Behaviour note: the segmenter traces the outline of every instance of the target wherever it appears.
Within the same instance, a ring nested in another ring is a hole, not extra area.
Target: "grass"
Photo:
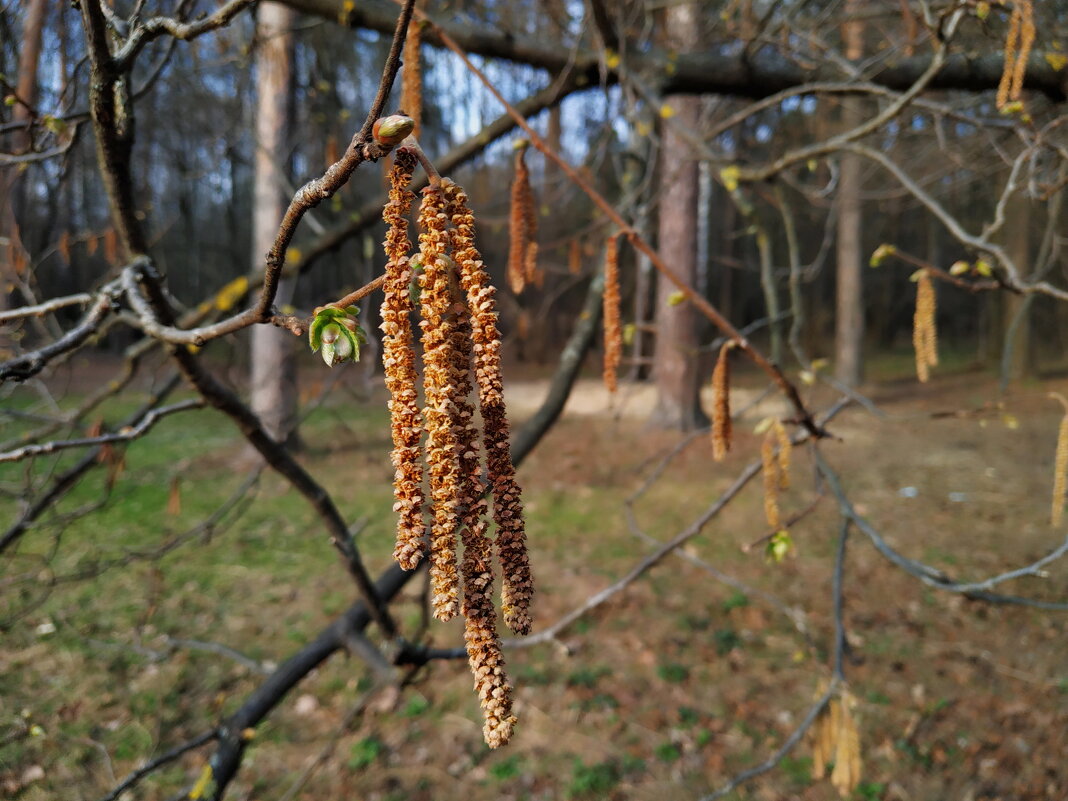
[[[30,791],[61,798],[73,786],[88,798],[104,794],[111,778],[231,714],[263,679],[247,668],[215,652],[168,645],[169,637],[225,644],[257,662],[281,663],[352,603],[356,595],[307,502],[274,476],[264,474],[248,503],[210,532],[195,532],[167,554],[147,559],[155,549],[189,531],[226,501],[246,477],[233,461],[244,445],[227,421],[209,410],[163,420],[150,438],[125,448],[125,466],[106,505],[92,514],[59,523],[102,497],[106,471],[97,469],[21,542],[17,557],[4,562],[0,612],[8,621],[0,664],[0,743],[24,710],[42,733],[0,745],[0,783],[27,765],[42,764],[47,776]],[[764,533],[759,480],[687,546],[719,569],[802,610],[815,649],[761,597],[718,584],[704,571],[671,558],[561,634],[560,643],[507,653],[520,721],[512,746],[490,753],[481,742],[478,706],[464,660],[430,666],[392,703],[372,704],[306,790],[316,798],[343,797],[358,776],[360,796],[436,799],[445,781],[466,801],[511,797],[629,798],[701,796],[727,776],[764,759],[798,722],[825,672],[818,656],[830,640],[829,570],[838,516],[827,501],[793,531],[798,553],[776,567],[739,547]],[[947,752],[958,731],[1048,732],[1031,760],[995,779],[1002,797],[1024,797],[1024,783],[1059,771],[1067,683],[1064,620],[1015,608],[981,613],[899,575],[857,537],[849,545],[846,618],[856,638],[846,670],[859,698],[866,773],[855,798],[880,799],[892,782],[917,801],[966,795],[984,759],[1006,756],[986,737]],[[1048,548],[1046,467],[1037,457],[1056,424],[1054,411],[1017,402],[1021,429],[981,428],[973,418],[930,423],[921,402],[891,406],[907,423],[886,422],[882,440],[871,436],[871,421],[849,412],[835,429],[846,441],[825,446],[872,520],[912,557],[929,557],[955,575],[979,576],[1006,559]],[[629,532],[620,504],[676,437],[620,420],[565,419],[522,469],[541,624],[554,620],[623,575],[651,549]],[[345,401],[328,404],[305,421],[303,462],[332,493],[347,520],[368,520],[358,544],[374,574],[390,563],[393,525],[388,431],[383,409]],[[236,797],[273,798],[316,755],[372,680],[358,659],[339,656],[319,667],[258,729]],[[684,451],[635,507],[637,521],[653,538],[667,540],[699,514],[756,452],[750,428],[739,424],[736,450],[725,465],[713,465],[702,440]],[[809,783],[810,760],[803,745],[762,781],[760,792],[773,798],[799,794]],[[208,748],[187,757],[142,786],[146,801],[164,800],[200,774]],[[1053,693],[954,652],[958,639],[1013,670],[1049,679]],[[962,483],[978,483],[990,463],[999,466],[995,484],[964,487],[975,500],[945,510],[935,501]],[[784,498],[786,515],[808,503],[807,454],[798,450],[796,483]],[[418,581],[398,601],[397,616],[409,633],[420,627]],[[933,409],[963,405],[976,389],[967,382],[928,401]],[[462,644],[461,626],[432,624],[427,635],[436,646]],[[0,487],[22,488],[25,474],[21,465],[0,465]],[[76,460],[74,453],[38,460],[39,478]],[[1058,574],[1022,591],[1064,595]],[[913,743],[899,738],[915,714],[929,716]],[[904,504],[895,489],[923,481],[924,494]],[[1,519],[15,515],[19,498],[0,493]],[[180,481],[180,513],[167,513],[174,478]],[[107,420],[120,419],[134,404],[106,409]],[[1006,513],[1018,535],[1007,554]],[[305,693],[317,701],[311,712],[296,702]],[[900,740],[896,754],[877,745]],[[911,695],[922,684],[925,702]]]

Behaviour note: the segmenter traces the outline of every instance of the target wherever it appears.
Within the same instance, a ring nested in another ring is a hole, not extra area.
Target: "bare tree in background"
[[[664,126],[659,166],[658,241],[661,254],[684,282],[695,286],[697,277],[697,231],[699,173],[696,155],[679,130],[696,131],[700,121],[701,99],[694,95],[669,95],[664,98],[666,112],[676,124]],[[657,391],[657,402],[652,417],[654,425],[688,431],[701,427],[708,422],[700,403],[701,364],[695,357],[699,349],[698,314],[691,304],[677,301],[677,287],[668,277],[661,275],[657,278],[653,375]],[[666,9],[665,33],[667,46],[679,52],[691,52],[697,44],[702,22],[695,4],[678,4]]]
[[[839,184],[837,195],[836,294],[834,367],[836,378],[845,385],[853,387],[859,385],[863,377],[864,317],[863,268],[866,259],[863,250],[863,217],[861,193],[863,162],[860,156],[847,152],[840,155]],[[842,33],[846,58],[856,63],[863,55],[864,23],[856,18],[863,5],[857,0],[846,0]],[[859,98],[848,97],[842,100],[842,121],[845,128],[851,128],[863,122],[863,101]]]
[[[30,0],[26,12],[19,51],[17,81],[13,98],[12,129],[6,144],[12,152],[20,154],[30,150],[32,143],[31,121],[37,98],[37,76],[43,29],[48,6],[47,0]],[[0,312],[8,308],[19,265],[24,268],[26,260],[16,218],[16,200],[19,195],[18,186],[21,173],[17,166],[0,167]],[[0,334],[0,348],[4,344],[2,332]]]
[[[293,132],[291,89],[293,66],[294,40],[291,30],[296,14],[281,2],[263,2],[257,9],[255,144],[251,271],[255,274],[274,241],[278,225],[286,206],[287,167]],[[250,364],[250,404],[271,436],[280,443],[297,437],[298,396],[296,343],[287,331],[270,326],[255,326],[251,333]],[[283,277],[278,286],[277,303],[284,306],[292,303],[297,281],[296,274]]]

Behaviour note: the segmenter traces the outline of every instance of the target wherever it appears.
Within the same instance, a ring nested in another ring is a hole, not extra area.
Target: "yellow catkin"
[[[936,317],[936,293],[928,271],[922,270],[917,279],[916,301],[913,324],[913,342],[918,380],[925,383],[929,378],[929,368],[938,364]]]
[[[1032,0],[1017,0],[1014,10],[1018,8],[1021,16],[1019,51],[1013,71],[1010,95],[1013,100],[1019,100],[1022,95],[1023,85],[1028,62],[1036,36]]]
[[[412,135],[419,136],[423,99],[422,73],[420,60],[421,46],[421,24],[414,20],[409,24],[403,54],[402,89],[400,103],[400,109],[416,123]]]
[[[443,621],[453,618],[459,611],[456,553],[460,524],[460,494],[457,440],[452,421],[451,408],[456,391],[451,364],[452,335],[456,324],[451,308],[450,274],[453,262],[448,255],[450,240],[444,208],[444,199],[440,187],[426,187],[420,209],[420,260],[423,270],[420,276],[424,378],[424,403],[423,420],[427,434],[426,455],[433,512],[430,547],[431,602],[435,617]]]
[[[582,267],[582,258],[581,245],[578,239],[572,239],[569,244],[568,253],[568,270],[570,275],[580,275]]]
[[[996,104],[999,109],[1004,108],[1010,100],[1012,79],[1015,67],[1015,57],[1017,44],[1019,37],[1021,16],[1018,8],[1014,7],[1010,20],[1010,25],[1004,46],[1004,65],[996,95]]]
[[[862,769],[859,730],[852,711],[856,703],[848,693],[844,693],[839,708],[839,717],[836,735],[835,764],[830,778],[832,784],[843,798],[849,797],[860,782]]]
[[[765,435],[762,443],[761,452],[763,472],[764,498],[764,506],[767,523],[776,532],[782,530],[781,514],[779,504],[779,494],[781,489],[780,466],[776,453],[777,438],[773,430],[769,428]]]
[[[813,765],[812,770],[812,777],[817,780],[825,777],[827,765],[833,760],[836,743],[836,724],[838,699],[831,698],[813,726],[811,737]]]
[[[400,151],[390,173],[391,186],[390,197],[382,215],[389,229],[384,243],[387,259],[384,298],[381,310],[383,338],[382,342],[385,379],[391,397],[389,404],[393,444],[392,461],[395,469],[394,486],[394,509],[398,514],[395,558],[403,568],[410,570],[416,567],[425,553],[423,510],[422,468],[420,450],[422,427],[417,397],[415,363],[410,315],[412,308],[410,285],[412,272],[409,256],[411,245],[408,235],[408,216],[414,196],[407,188],[417,159],[408,151]]]
[[[474,217],[469,207],[466,193],[453,182],[443,182],[453,227],[454,259],[460,270],[460,279],[471,315],[475,374],[484,429],[487,473],[493,496],[493,515],[497,528],[496,546],[502,569],[502,611],[505,622],[512,631],[519,634],[529,633],[532,623],[530,608],[533,592],[533,581],[527,551],[521,495],[510,453],[509,428],[503,394],[500,359],[501,338],[497,325],[496,290],[490,283],[475,243]]]
[[[1020,100],[1028,62],[1036,35],[1032,0],[1017,0],[1013,4],[1013,8],[1004,48],[1004,65],[996,96],[996,104],[999,109],[1003,109],[1010,104]]]
[[[792,453],[792,443],[785,427],[780,420],[775,420],[772,425],[771,430],[774,434],[778,447],[778,463],[779,483],[780,489],[787,489],[789,485],[789,475]]]
[[[730,450],[732,443],[732,424],[730,406],[730,367],[729,356],[733,343],[729,341],[721,347],[712,376],[712,442],[713,458],[717,461],[722,461]]]
[[[618,238],[613,235],[606,240],[605,275],[605,286],[603,296],[604,353],[603,376],[605,385],[609,392],[616,392],[618,384],[617,379],[618,369],[622,359],[623,341],[621,319],[621,297],[619,267]]]
[[[1068,414],[1061,421],[1058,434],[1054,467],[1054,474],[1051,522],[1053,527],[1058,527],[1062,524],[1066,488],[1068,488]]]
[[[516,294],[520,294],[527,285],[538,281],[537,270],[537,250],[535,240],[537,223],[534,208],[534,200],[530,182],[530,174],[525,162],[526,144],[520,144],[517,148],[515,158],[515,174],[510,197],[510,244],[507,274],[512,291]]]

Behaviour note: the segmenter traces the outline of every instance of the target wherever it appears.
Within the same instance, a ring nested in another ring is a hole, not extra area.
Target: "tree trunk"
[[[16,165],[0,171],[0,311],[10,308],[10,295],[15,279],[15,253],[23,249],[16,218],[16,198],[19,193],[17,186],[21,173]],[[19,53],[16,91],[18,98],[31,106],[36,104],[38,82],[37,76],[43,29],[48,5],[47,0],[31,0],[26,10]],[[16,128],[5,145],[11,152],[20,153],[29,150],[32,145],[32,138],[28,129]],[[22,103],[16,102],[13,108],[13,123],[27,123],[31,117],[30,110]],[[6,348],[6,337],[0,336],[0,348]]]
[[[864,331],[862,276],[863,265],[862,240],[862,219],[860,195],[862,166],[859,155],[843,152],[840,161],[838,203],[835,346],[835,372],[837,380],[849,386],[857,386],[862,379],[862,350]],[[863,24],[853,19],[859,10],[858,0],[848,0],[846,7],[847,22],[842,26],[847,59],[857,60],[862,56]],[[863,110],[857,98],[846,98],[843,102],[843,122],[846,127],[854,127],[862,120]]]
[[[653,372],[657,390],[657,402],[650,421],[655,425],[683,430],[690,430],[706,425],[707,419],[700,405],[700,382],[696,312],[689,302],[672,306],[668,301],[676,287],[661,274],[657,281],[656,332]],[[666,124],[663,128],[659,193],[658,247],[663,258],[684,281],[693,286],[697,277],[697,217],[699,186],[699,167],[685,140],[675,132],[675,126]],[[682,53],[695,45],[699,18],[693,5],[681,5],[668,8],[666,26],[670,46]],[[673,95],[665,98],[665,102],[674,112],[678,127],[689,132],[698,130],[700,111],[700,97]]]
[[[285,177],[290,129],[290,87],[293,57],[292,11],[278,3],[266,2],[259,6],[257,29],[258,51],[257,58],[256,145],[252,219],[252,272],[262,273],[265,256],[272,244],[285,209]],[[278,441],[294,441],[297,421],[296,341],[289,331],[267,325],[258,325],[251,330],[251,405],[270,435]],[[292,301],[296,277],[280,281],[276,302],[280,308]]]
[[[1034,296],[1006,292],[1001,294],[1002,312],[999,320],[1002,348],[1000,388],[1003,393],[1010,382],[1017,381],[1030,375],[1033,368],[1031,326],[1031,314]],[[1003,229],[1005,246],[1021,277],[1026,279],[1031,272],[1030,246],[1031,242],[1030,229],[1031,208],[1028,198],[1022,194],[1016,194],[1007,203],[1005,225]]]

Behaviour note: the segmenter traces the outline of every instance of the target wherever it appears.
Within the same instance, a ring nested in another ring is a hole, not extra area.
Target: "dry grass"
[[[740,547],[765,533],[759,480],[687,548],[691,553],[805,611],[813,645],[758,597],[744,597],[679,558],[666,561],[562,637],[570,652],[547,646],[508,653],[521,723],[508,747],[492,753],[482,744],[478,709],[463,662],[435,665],[404,693],[372,707],[300,797],[388,799],[696,798],[729,775],[763,759],[794,726],[826,673],[831,629],[829,587],[837,519],[828,499],[792,530],[797,554],[774,566]],[[308,640],[353,599],[353,591],[301,501],[274,479],[266,479],[257,506],[232,527],[155,563],[142,563],[89,582],[61,585],[6,634],[0,669],[4,731],[13,730],[23,709],[44,733],[0,748],[0,781],[16,781],[37,764],[46,776],[22,789],[22,798],[93,798],[144,758],[232,712],[260,677],[215,653],[181,649],[160,660],[164,634],[225,643],[259,660],[278,662]],[[932,592],[893,569],[858,535],[850,544],[845,584],[851,647],[846,667],[857,709],[864,764],[856,799],[1062,799],[1068,796],[1068,675],[1064,617],[1023,608],[994,607]],[[931,420],[930,412],[978,408],[993,392],[970,375],[886,395],[889,421],[850,410],[833,427],[844,440],[823,445],[859,507],[896,547],[964,579],[1040,556],[1064,536],[1048,525],[1048,497],[1058,415],[1039,386],[1023,393],[1001,411]],[[523,468],[533,566],[540,582],[534,617],[548,623],[624,573],[650,547],[629,533],[620,504],[678,436],[644,428],[637,413],[612,414],[607,393],[591,378],[563,420]],[[70,564],[152,541],[204,514],[239,481],[220,452],[236,442],[224,423],[199,412],[201,457],[176,419],[161,424],[155,446],[131,446],[119,504],[92,524],[78,524],[64,538]],[[360,543],[373,567],[385,567],[391,550],[389,435],[384,412],[346,406],[324,409],[307,424],[308,462],[338,496],[346,516],[371,518]],[[231,798],[277,799],[368,686],[364,668],[356,659],[335,658],[306,681],[259,732]],[[695,438],[636,507],[639,521],[651,535],[664,540],[688,524],[760,450],[754,422],[775,412],[773,400],[736,422],[734,447],[724,463],[714,463],[705,437]],[[828,781],[810,782],[811,755],[802,746],[782,767],[735,797],[819,801],[838,797]],[[802,447],[794,453],[792,486],[780,500],[787,517],[811,499],[811,458]],[[199,773],[202,756],[193,755],[163,774],[137,798],[162,799]],[[1057,565],[1048,579],[1019,582],[1005,590],[1062,599],[1068,594],[1068,568]],[[161,523],[175,463],[185,458],[182,515]],[[407,589],[397,613],[408,631],[419,625],[418,582]],[[8,577],[49,544],[43,532],[28,540],[20,558],[3,564]],[[432,627],[436,644],[461,643],[460,624]],[[742,376],[733,401],[738,410],[757,392]],[[642,396],[623,387],[615,411]],[[21,602],[7,593],[5,609]]]

